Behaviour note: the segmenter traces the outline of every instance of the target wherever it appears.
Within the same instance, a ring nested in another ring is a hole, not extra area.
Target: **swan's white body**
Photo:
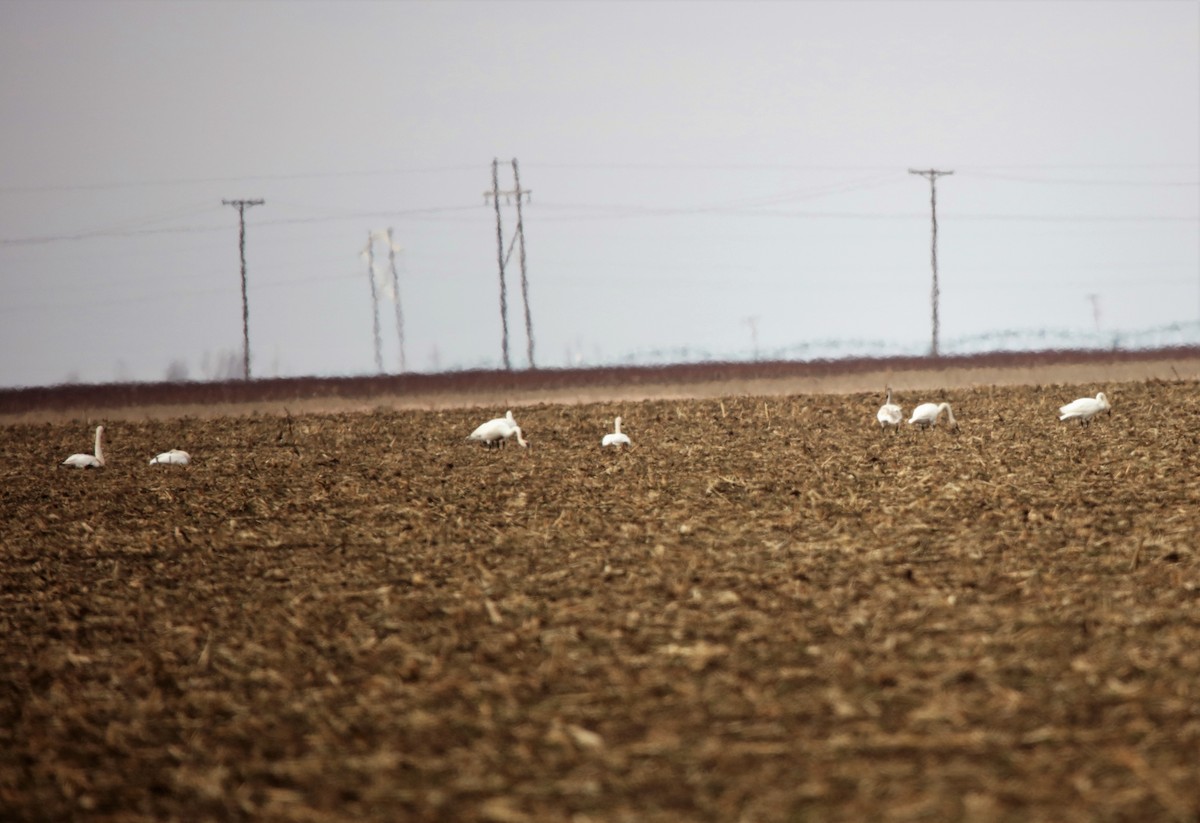
[[[190,464],[190,455],[185,451],[177,449],[172,449],[157,455],[149,461],[149,465],[179,465],[186,466]]]
[[[605,435],[602,439],[601,443],[602,447],[613,446],[631,446],[630,438],[621,431],[621,425],[622,419],[619,415],[614,422],[614,432]]]
[[[1099,392],[1095,398],[1079,398],[1059,408],[1061,421],[1076,419],[1080,420],[1082,426],[1089,424],[1092,417],[1102,412],[1107,411],[1111,413],[1111,405],[1104,392]]]
[[[882,430],[892,425],[897,431],[903,419],[903,412],[901,406],[892,403],[890,388],[888,389],[886,401],[879,409],[877,413],[877,418]]]
[[[958,429],[958,424],[953,414],[951,406],[946,401],[939,404],[927,403],[918,405],[913,411],[912,415],[908,421],[909,424],[926,428],[935,426],[942,412],[946,412],[948,424],[954,429]]]
[[[509,410],[504,418],[496,418],[481,425],[467,438],[481,441],[488,447],[499,447],[509,438],[514,436],[519,444],[526,448],[528,444],[523,438],[521,429],[516,423],[511,410]]]
[[[65,459],[61,465],[78,468],[101,468],[105,465],[102,447],[102,439],[105,427],[101,425],[97,427],[95,435],[94,454],[74,454]]]

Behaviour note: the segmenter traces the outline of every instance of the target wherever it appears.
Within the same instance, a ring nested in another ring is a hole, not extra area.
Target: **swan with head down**
[[[1079,398],[1059,408],[1060,421],[1079,419],[1081,426],[1090,425],[1091,418],[1102,412],[1107,412],[1111,414],[1111,405],[1104,392],[1100,392],[1093,398]]]
[[[509,437],[514,437],[522,447],[528,447],[527,441],[523,438],[521,428],[517,425],[511,410],[509,410],[504,417],[490,420],[482,424],[469,435],[468,439],[481,441],[489,448],[503,446]]]
[[[879,409],[876,416],[882,430],[886,430],[890,425],[897,432],[903,419],[903,412],[900,405],[892,403],[892,395],[890,387],[887,390],[887,394],[885,402]]]
[[[936,425],[943,411],[946,413],[949,426],[954,431],[958,431],[958,423],[953,414],[952,408],[949,403],[924,403],[917,406],[913,411],[908,423],[912,425],[927,429]]]
[[[186,466],[190,464],[191,459],[188,452],[178,449],[172,449],[157,455],[149,461],[149,465],[177,465]]]

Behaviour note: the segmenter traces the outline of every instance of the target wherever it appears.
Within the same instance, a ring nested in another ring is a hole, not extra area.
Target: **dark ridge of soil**
[[[1200,346],[1150,350],[1003,352],[960,356],[867,358],[799,362],[787,361],[683,364],[656,366],[622,366],[576,369],[544,369],[513,371],[468,371],[441,373],[320,378],[312,377],[280,378],[246,381],[64,385],[0,390],[0,415],[83,408],[95,411],[107,408],[147,406],[283,402],[318,398],[365,399],[376,397],[500,391],[524,392],[571,388],[601,389],[607,386],[684,385],[691,383],[843,375],[886,370],[891,371],[996,368],[1026,368],[1058,364],[1121,363],[1200,357]]]

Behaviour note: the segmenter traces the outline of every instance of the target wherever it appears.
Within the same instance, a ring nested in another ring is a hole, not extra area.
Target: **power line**
[[[0,186],[0,194],[69,191],[100,191],[127,188],[143,188],[209,184],[216,183],[244,183],[254,181],[280,181],[329,178],[370,177],[386,175],[456,172],[476,170],[474,166],[435,166],[378,170],[319,172],[267,175],[210,177],[206,178],[181,178],[102,183],[52,184],[21,186]]]
[[[1077,264],[1025,271],[1023,275],[1014,277],[1008,266],[956,267],[956,272],[996,273],[993,278],[960,283],[955,289],[964,293],[1027,288],[1042,292],[1079,291],[1101,286],[1121,290],[1143,290],[1148,286],[1175,286],[1195,284],[1195,263],[1189,262],[1140,264]],[[712,277],[696,276],[694,264],[654,264],[655,277],[638,274],[612,274],[607,270],[616,264],[607,262],[603,271],[607,283],[636,285],[644,290],[710,289],[723,292],[741,289],[770,289],[774,295],[795,282],[793,268],[784,266],[772,270],[753,265],[711,267]],[[106,299],[89,296],[93,293],[112,294],[112,282],[95,282],[72,288],[71,299],[57,296],[48,301],[39,293],[23,295],[34,302],[21,303],[6,301],[0,304],[0,314],[8,315],[37,311],[61,312],[74,307],[114,307],[190,299],[227,294],[223,287],[191,288],[185,286],[156,291],[137,287],[136,296]],[[824,266],[815,269],[815,282],[809,287],[825,292],[844,292],[872,288],[888,288],[896,283],[893,275],[882,272],[904,272],[906,266]],[[247,288],[256,293],[336,283],[360,284],[359,273],[266,280],[259,278]],[[595,282],[596,274],[573,273],[574,261],[552,266],[555,276],[546,281],[551,286]],[[1065,270],[1130,272],[1125,276],[1117,275],[1098,279],[1093,276],[1056,280],[1051,276]],[[1147,269],[1186,269],[1185,275],[1146,276]],[[687,275],[660,276],[663,270],[685,270]],[[845,275],[868,272],[876,276],[849,280]],[[438,273],[449,280],[462,274],[456,270]],[[721,272],[738,272],[736,282]],[[638,262],[616,266],[627,269]],[[746,272],[762,276],[747,277]]]
[[[670,172],[695,172],[708,173],[720,171],[741,172],[776,171],[828,172],[873,172],[894,171],[895,167],[890,165],[763,163],[535,163],[534,168],[538,170],[595,171],[634,170]],[[1109,164],[1020,164],[973,166],[960,166],[959,171],[1000,170],[1012,169],[1046,171],[1068,170],[1072,171],[1095,170],[1162,170],[1181,169],[1194,170],[1200,167],[1197,163],[1113,163]]]
[[[559,215],[542,216],[541,220],[547,222],[566,222],[588,220],[621,220],[700,216],[722,216],[827,220],[873,220],[924,219],[922,214],[915,212],[880,212],[806,211],[787,209],[728,207],[658,207],[611,203],[600,204],[558,203],[540,201],[540,209],[560,212]],[[1125,214],[1118,215],[965,213],[957,212],[944,216],[951,220],[1027,222],[1106,223],[1200,223],[1200,216],[1182,216],[1158,214],[1147,215]],[[580,212],[577,214],[563,214],[563,212]]]
[[[1183,188],[1190,187],[1194,188],[1200,186],[1200,181],[1166,181],[1077,179],[1030,177],[990,172],[975,171],[966,173],[967,176],[1000,181],[1056,185],[1081,186],[1155,187],[1178,187]]]
[[[1200,164],[1192,163],[1181,164],[1165,163],[1131,163],[1121,164],[1018,164],[975,166],[958,166],[958,172],[974,172],[980,170],[1015,169],[1056,170],[1106,170],[1119,169],[1126,170],[1131,169],[1142,170],[1189,169],[1200,169]]]
[[[116,228],[92,230],[54,235],[42,235],[20,238],[0,238],[0,246],[42,245],[51,243],[113,237],[128,237],[163,234],[225,232],[225,226],[209,226],[189,226],[151,229],[124,229]],[[342,215],[304,218],[279,218],[262,221],[257,225],[261,228],[265,227],[355,220],[367,217],[392,217],[401,216],[411,219],[419,219],[423,216],[454,212],[476,211],[476,206],[445,206],[365,212],[348,212]],[[156,219],[173,219],[172,215]],[[144,222],[154,222],[154,218]]]
[[[477,166],[461,165],[422,166],[371,170],[340,170],[262,175],[171,178],[83,183],[20,185],[0,185],[0,194],[70,191],[102,191],[126,188],[137,188],[315,179],[366,177],[475,171]],[[895,168],[886,165],[840,164],[737,163],[536,163],[535,170],[598,171],[630,170],[675,172],[688,171],[707,173],[717,171],[745,172],[776,171],[840,172],[851,171],[879,172]],[[1145,170],[1198,169],[1197,164],[1116,163],[1112,164],[1023,164],[959,167],[961,173],[1002,170],[1071,171],[1096,170]]]
[[[238,209],[240,230],[239,235],[239,245],[241,264],[241,287],[243,311],[243,379],[248,381],[250,377],[250,359],[248,335],[248,314],[247,281],[245,246],[245,208],[265,204],[263,199],[255,200],[222,200],[222,205],[231,205]]]
[[[551,203],[540,201],[540,209],[563,212],[570,211],[591,212],[579,215],[542,216],[541,220],[547,222],[563,222],[600,219],[635,219],[645,217],[728,215],[743,217],[868,220],[919,219],[921,214],[907,212],[860,212],[804,211],[764,208],[757,206],[658,207],[610,203],[589,204]],[[1121,215],[954,213],[947,219],[956,220],[1100,223],[1200,223],[1200,216],[1152,215]],[[197,226],[133,229],[102,229],[60,234],[26,237],[0,238],[0,247],[30,246],[105,238],[132,237],[159,235],[224,232],[225,226]],[[351,213],[335,216],[269,219],[256,224],[261,228],[354,220],[366,217],[402,217],[413,219],[450,212],[476,211],[477,206],[451,206]]]

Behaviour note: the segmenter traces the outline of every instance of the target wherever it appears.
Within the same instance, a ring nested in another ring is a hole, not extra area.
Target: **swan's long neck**
[[[527,447],[528,443],[523,439],[521,430],[519,426],[513,426],[514,432],[517,442],[523,447]]]
[[[98,426],[96,432],[95,436],[94,455],[99,463],[104,464],[104,458],[102,448],[102,444],[103,426]]]
[[[885,405],[891,405],[892,401],[892,396],[890,388],[887,391]]]
[[[950,404],[944,402],[939,405],[939,415],[942,409],[946,411],[948,423],[952,425],[957,425]]]
[[[619,416],[615,418],[614,425],[616,434],[621,434],[621,428],[622,418]]]

